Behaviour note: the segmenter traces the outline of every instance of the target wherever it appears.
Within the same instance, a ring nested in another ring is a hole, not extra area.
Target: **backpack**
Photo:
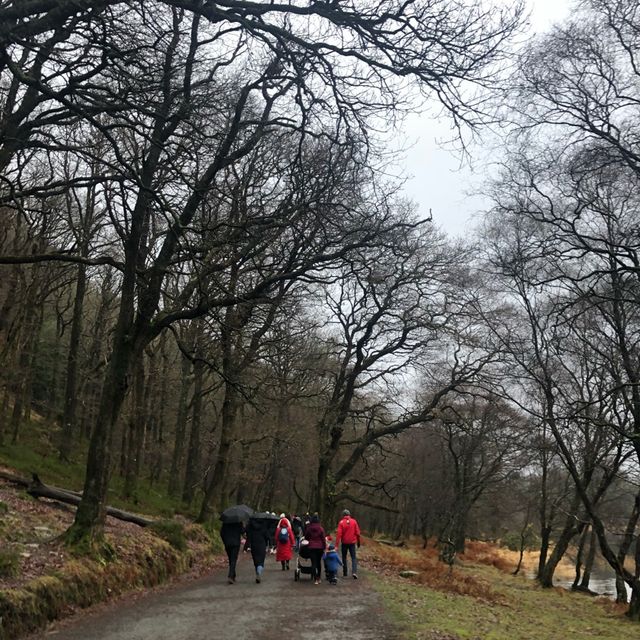
[[[278,541],[283,544],[289,542],[289,532],[287,527],[283,525],[280,529],[278,536]]]

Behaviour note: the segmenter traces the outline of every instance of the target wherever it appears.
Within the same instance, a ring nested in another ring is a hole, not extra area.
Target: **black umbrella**
[[[251,515],[251,519],[256,520],[279,520],[280,518],[274,514],[267,512],[255,512]]]
[[[246,522],[254,514],[254,510],[250,507],[243,504],[230,506],[221,513],[220,518],[224,523],[231,523]]]

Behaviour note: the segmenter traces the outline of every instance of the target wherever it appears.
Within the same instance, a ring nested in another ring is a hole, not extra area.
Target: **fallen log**
[[[28,479],[23,478],[2,470],[0,470],[0,478],[8,481],[12,483],[26,488],[29,486],[30,482]]]
[[[404,541],[396,541],[378,538],[379,539],[375,539],[375,541],[381,544],[382,544],[394,547],[398,547],[398,548],[406,546],[406,542]]]
[[[42,497],[77,506],[80,502],[83,494],[47,485],[42,482],[36,473],[32,473],[32,481],[28,480],[0,470],[0,478],[7,480],[19,486],[25,487],[30,495],[36,498]],[[155,521],[136,514],[111,507],[106,507],[106,514],[117,519],[133,523],[143,527],[150,526]]]

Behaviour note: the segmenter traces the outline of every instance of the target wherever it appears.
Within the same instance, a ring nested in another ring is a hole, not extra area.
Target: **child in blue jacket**
[[[327,553],[326,551],[323,557],[325,569],[325,574],[330,583],[334,585],[337,584],[337,578],[338,568],[342,566],[342,562],[338,554],[335,550],[334,544],[329,544]]]

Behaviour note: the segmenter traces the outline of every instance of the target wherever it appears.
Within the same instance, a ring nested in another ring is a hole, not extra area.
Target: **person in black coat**
[[[235,523],[225,523],[222,524],[220,533],[228,558],[229,565],[228,578],[228,583],[231,584],[235,583],[236,577],[236,567],[241,544],[241,538],[245,528],[241,522]]]
[[[260,583],[264,570],[265,561],[267,546],[269,542],[269,534],[266,521],[261,519],[250,519],[246,530],[247,540],[245,548],[249,548],[252,556],[256,573],[256,583]]]
[[[272,511],[271,515],[274,516],[274,519],[267,521],[267,527],[269,540],[268,545],[271,553],[275,553],[276,543],[276,535],[278,520],[275,515]]]
[[[296,540],[295,548],[296,552],[300,546],[300,541],[303,531],[303,522],[299,515],[294,515],[291,522],[293,532]]]

